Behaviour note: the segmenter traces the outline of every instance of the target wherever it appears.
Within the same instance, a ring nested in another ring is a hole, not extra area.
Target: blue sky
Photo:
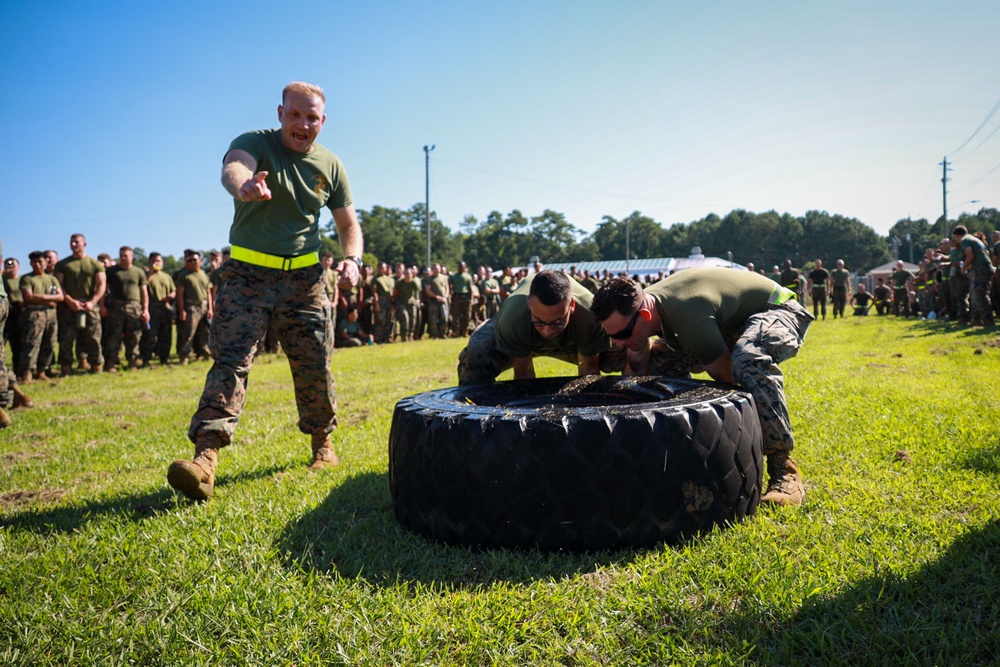
[[[308,80],[326,89],[328,121],[319,139],[347,165],[357,208],[408,207],[424,200],[424,144],[436,144],[431,156],[431,208],[454,230],[466,214],[482,219],[492,210],[538,215],[547,208],[565,213],[569,222],[590,233],[606,214],[620,219],[636,209],[666,225],[739,209],[801,213],[813,208],[858,218],[882,233],[904,216],[935,218],[941,214],[941,159],[953,161],[948,194],[950,216],[1000,202],[1000,112],[961,149],[1000,100],[1000,4],[994,0],[823,2],[604,2],[578,1],[281,3],[246,2],[6,2],[0,29],[0,119],[6,156],[0,165],[5,200],[0,215],[4,255],[24,258],[31,249],[55,248],[65,257],[70,233],[86,233],[92,255],[127,244],[176,255],[185,247],[220,247],[226,243],[233,204],[219,184],[220,163],[231,139],[243,131],[275,126],[281,87],[293,80]]]

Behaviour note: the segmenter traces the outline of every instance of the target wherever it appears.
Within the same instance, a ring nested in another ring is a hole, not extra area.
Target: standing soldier
[[[40,251],[34,251],[29,256],[32,272],[20,278],[20,290],[24,299],[25,318],[24,329],[24,343],[21,355],[16,364],[20,372],[22,383],[29,384],[35,379],[48,379],[44,371],[51,363],[51,355],[54,350],[57,334],[56,307],[63,299],[63,294],[58,282],[54,276],[45,272],[46,264],[45,254]],[[45,341],[48,358],[39,356]]]
[[[992,311],[989,294],[990,285],[994,271],[987,248],[981,240],[968,232],[967,228],[963,225],[958,225],[953,230],[953,241],[959,246],[962,260],[961,270],[963,275],[971,275],[970,286],[972,321],[973,326],[994,326],[995,322]]]
[[[205,318],[211,320],[214,312],[209,278],[201,266],[201,255],[195,252],[185,257],[187,271],[182,275],[176,286],[177,315],[178,319],[178,354],[181,365],[186,365],[192,355],[207,359],[212,356],[206,345],[196,345],[196,336],[199,325]]]
[[[420,284],[415,278],[415,269],[405,267],[402,263],[398,263],[396,267],[397,274],[393,294],[393,302],[398,329],[398,336],[400,341],[412,341],[416,326],[420,303],[419,299],[420,289]]]
[[[815,268],[809,273],[808,280],[808,286],[811,293],[813,305],[813,315],[816,319],[822,312],[822,319],[825,320],[827,305],[827,297],[831,279],[830,272],[822,266],[822,259],[816,259],[815,264]]]
[[[481,288],[486,302],[486,319],[492,318],[496,316],[502,300],[500,283],[492,274],[491,272],[487,272],[485,279],[483,280]]]
[[[123,246],[119,252],[119,263],[107,269],[107,279],[108,287],[104,300],[105,306],[109,313],[109,330],[107,336],[108,345],[105,351],[105,372],[117,372],[119,365],[119,352],[124,343],[124,355],[129,369],[140,368],[140,340],[143,331],[150,320],[149,305],[148,282],[145,272],[134,264],[134,252],[131,247]]]
[[[6,341],[4,337],[5,324],[9,313],[9,301],[2,281],[0,281],[0,429],[12,426],[12,421],[6,409],[10,407],[33,407],[30,399],[19,389],[15,375],[6,365]],[[0,259],[2,259],[2,243],[0,243]]]
[[[850,271],[846,270],[844,260],[838,259],[836,264],[836,268],[831,273],[833,305],[833,316],[835,319],[838,315],[842,318],[844,317],[847,300],[847,296],[851,291]]]
[[[448,278],[449,288],[451,295],[451,311],[454,323],[452,335],[456,337],[464,337],[468,334],[473,292],[472,288],[473,284],[472,277],[468,272],[466,262],[461,261],[458,266],[458,270]]]
[[[804,306],[805,302],[800,289],[800,272],[792,266],[792,260],[786,259],[784,263],[784,267],[780,274],[780,284],[797,295],[796,297]]]
[[[390,274],[390,266],[385,262],[380,262],[378,266],[378,276],[374,278],[371,284],[373,294],[374,342],[380,344],[388,343],[393,333],[393,320],[392,297],[395,281]]]
[[[94,373],[102,373],[104,362],[101,345],[102,331],[99,305],[106,290],[106,270],[104,264],[86,254],[86,240],[83,234],[72,234],[70,241],[71,256],[59,261],[56,265],[54,271],[64,293],[64,299],[57,308],[59,349],[59,361],[63,378],[68,376],[72,369],[75,345],[80,369]]]
[[[223,160],[222,183],[234,200],[235,209],[230,234],[232,255],[212,327],[213,360],[197,410],[191,419],[188,436],[195,446],[194,460],[177,460],[168,468],[167,482],[193,500],[207,500],[213,493],[218,450],[229,444],[242,413],[255,350],[273,322],[291,368],[300,431],[310,436],[313,456],[310,468],[316,470],[338,464],[330,437],[337,424],[335,393],[331,366],[334,338],[329,305],[318,255],[321,243],[319,220],[323,207],[331,210],[345,259],[338,268],[341,277],[356,282],[361,261],[362,236],[344,166],[334,154],[315,141],[325,121],[325,94],[313,85],[297,81],[285,87],[277,110],[280,128],[245,133],[233,140]]]
[[[430,276],[424,280],[424,292],[427,299],[427,317],[428,333],[431,338],[446,338],[448,329],[448,278],[442,273],[440,264],[434,264]]]
[[[176,297],[176,291],[174,282],[170,275],[163,271],[164,262],[162,256],[158,251],[149,254],[148,294],[149,298],[149,322],[140,342],[143,365],[149,369],[154,354],[159,358],[161,366],[166,366],[169,360],[172,335],[173,316],[172,305]]]
[[[914,281],[914,275],[909,271],[905,269],[905,265],[902,260],[898,260],[896,264],[896,270],[892,273],[890,277],[893,283],[893,314],[897,316],[909,316],[909,285]]]
[[[4,337],[11,345],[11,363],[14,367],[19,376],[24,371],[20,367],[22,347],[24,336],[24,302],[20,287],[19,268],[20,268],[18,259],[10,257],[3,260],[2,282],[10,305],[10,310],[4,332]]]

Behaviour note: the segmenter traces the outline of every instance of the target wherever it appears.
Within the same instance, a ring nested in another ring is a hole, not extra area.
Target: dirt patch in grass
[[[940,355],[942,356],[947,355],[953,352],[953,350],[949,349],[933,348],[929,350],[930,354],[935,355]]]
[[[31,504],[37,502],[45,503],[50,502],[54,502],[60,499],[65,495],[65,491],[61,489],[43,489],[34,491],[20,491],[5,493],[0,496],[0,507],[11,507]]]
[[[992,348],[1000,348],[1000,337],[999,339],[988,341],[984,341],[983,344],[985,347]]]
[[[21,461],[43,459],[47,458],[48,454],[41,451],[23,451],[19,452],[13,452],[5,453],[0,460],[6,468]]]
[[[63,406],[72,406],[95,405],[103,404],[101,400],[96,398],[65,398],[51,401],[51,405],[56,407]]]
[[[345,426],[354,426],[366,422],[370,416],[370,410],[363,408],[358,409],[353,409],[348,411],[344,420]]]

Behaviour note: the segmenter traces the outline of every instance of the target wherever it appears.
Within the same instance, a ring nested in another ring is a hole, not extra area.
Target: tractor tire
[[[536,548],[543,551],[586,551],[673,544],[753,515],[759,502],[764,463],[760,428],[752,396],[729,385],[663,377],[590,376],[534,379],[450,388],[427,392],[400,400],[395,407],[389,442],[389,482],[396,518],[406,529],[452,544],[486,548]]]

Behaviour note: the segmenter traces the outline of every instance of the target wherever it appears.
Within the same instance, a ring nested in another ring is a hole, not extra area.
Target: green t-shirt
[[[966,234],[961,241],[961,255],[963,259],[967,253],[967,248],[971,248],[973,252],[973,266],[990,266],[991,262],[986,247],[979,238],[971,234]]]
[[[23,293],[26,289],[31,291],[33,295],[47,295],[53,293],[53,288],[59,288],[59,283],[55,276],[48,274],[36,275],[32,273],[20,277],[19,282],[19,292]],[[44,304],[28,304],[32,307],[36,307]],[[54,308],[56,303],[49,304]]]
[[[849,282],[850,272],[845,269],[834,269],[831,273],[834,287],[839,287],[846,288]]]
[[[465,294],[471,292],[473,283],[471,275],[467,272],[463,272],[449,275],[449,283],[451,288],[452,294]]]
[[[54,272],[63,276],[62,285],[64,292],[74,299],[83,301],[88,300],[92,297],[96,288],[96,274],[105,272],[104,264],[92,257],[88,256],[77,258],[70,256],[59,261],[54,268]]]
[[[175,285],[173,279],[167,274],[161,270],[153,272],[148,278],[148,286],[150,302],[162,302],[173,292],[175,292]]]
[[[10,281],[5,275],[0,282],[0,295],[5,295],[12,304],[24,302],[21,293],[20,282],[23,276]]]
[[[202,303],[207,300],[210,287],[210,282],[207,274],[203,270],[199,269],[196,271],[189,271],[184,274],[178,285],[184,289],[184,303],[185,307],[190,305]]]
[[[490,291],[494,290],[499,290],[501,284],[494,278],[490,277],[483,281],[481,288],[482,294],[488,298],[494,298],[499,296],[499,292],[493,291],[491,294]]]
[[[420,283],[416,280],[397,280],[394,288],[397,300],[400,300],[408,302],[419,298],[420,288]]]
[[[893,272],[890,277],[893,282],[895,289],[903,289],[911,278],[915,277],[910,271],[904,269]]]
[[[439,274],[436,276],[430,276],[425,278],[424,283],[425,286],[429,286],[431,293],[435,296],[447,296],[447,291],[449,282],[447,276],[443,274]]]
[[[780,274],[780,283],[785,287],[794,291],[798,291],[798,282],[800,275],[799,271],[793,268],[783,270]]]
[[[372,287],[376,296],[381,299],[390,299],[396,281],[391,276],[383,275],[375,278],[372,282]]]
[[[510,357],[549,356],[561,358],[569,354],[593,356],[611,348],[611,341],[589,309],[594,295],[572,278],[569,279],[573,298],[577,301],[567,325],[555,339],[546,339],[532,326],[528,302],[530,284],[536,274],[531,274],[518,287],[501,305],[496,319],[495,334],[496,350]]]
[[[128,269],[124,269],[119,266],[110,267],[107,271],[107,299],[114,303],[137,302],[141,301],[141,287],[148,284],[145,272],[134,264]]]
[[[287,149],[282,142],[280,128],[248,132],[234,139],[229,148],[243,150],[256,159],[258,172],[267,171],[266,183],[272,194],[270,201],[244,202],[234,198],[235,212],[229,238],[231,244],[270,254],[291,257],[319,251],[320,245],[319,223],[322,207],[333,210],[350,206],[353,202],[345,169],[337,156],[317,142],[310,153],[300,153]]]
[[[694,357],[703,364],[712,362],[728,349],[724,338],[738,331],[749,317],[765,310],[773,293],[780,288],[773,281],[759,274],[725,268],[693,268],[678,272],[649,287],[645,292],[654,298],[662,327],[661,337],[674,340],[681,351]]]
[[[329,269],[324,269],[323,278],[325,291],[328,298],[332,301],[337,293],[337,286],[339,278],[338,273],[331,268]]]

